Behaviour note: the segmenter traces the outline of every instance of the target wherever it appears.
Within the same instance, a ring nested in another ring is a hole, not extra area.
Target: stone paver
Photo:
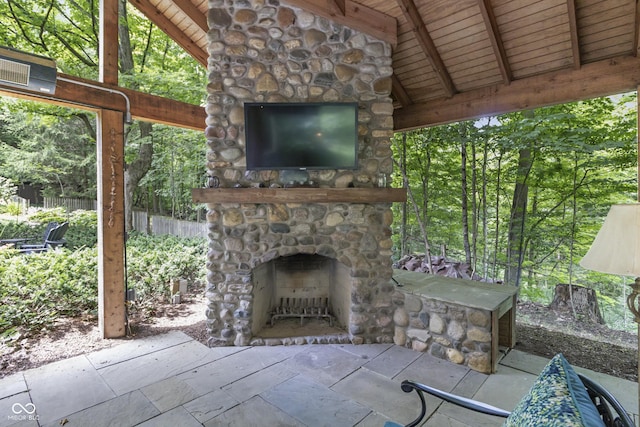
[[[384,352],[376,357],[372,360],[364,365],[367,369],[376,372],[389,378],[393,378],[413,362],[420,357],[422,353],[398,346],[392,346]]]
[[[1,399],[20,393],[27,391],[28,389],[27,385],[25,381],[23,373],[17,373],[4,378],[0,379],[0,399]]]
[[[225,391],[240,401],[245,401],[267,390],[272,387],[281,383],[298,374],[288,369],[281,363],[277,363],[223,387]]]
[[[98,371],[105,382],[119,395],[138,389],[205,364],[215,360],[215,355],[208,348],[193,340],[188,342],[161,350],[100,369]]]
[[[85,356],[78,356],[72,358],[56,362],[31,370],[25,371],[24,375],[40,422],[44,424],[56,420],[61,419],[65,416],[106,401],[116,396]]]
[[[178,331],[136,342],[128,341],[118,346],[89,355],[74,357],[0,379],[0,419],[0,427],[27,426],[54,427],[64,422],[66,426],[182,426],[325,426],[382,426],[389,419],[403,424],[415,419],[421,407],[416,392],[404,393],[400,387],[401,380],[410,379],[508,410],[512,409],[532,385],[539,371],[549,360],[513,350],[504,358],[495,374],[485,375],[422,353],[387,344],[355,346],[344,344],[262,347],[226,347],[210,349]],[[428,412],[433,413],[424,426],[489,427],[502,425],[503,419],[479,414],[426,395]],[[633,412],[637,403],[637,383],[577,368],[607,388]],[[32,412],[19,419],[15,417],[25,409]]]
[[[331,386],[367,362],[367,360],[331,346],[315,345],[313,346],[307,346],[304,350],[285,362],[286,366],[293,371],[303,373],[318,382],[327,386]]]
[[[266,401],[286,412],[306,425],[315,427],[332,426],[347,426],[354,425],[366,417],[372,410],[302,375],[299,375],[280,384],[261,394]]]
[[[10,396],[0,400],[0,427],[6,427],[16,425],[37,425],[37,413],[29,413],[37,409],[32,406],[30,397],[28,392],[24,391]]]
[[[226,427],[249,426],[267,426],[290,427],[304,427],[305,425],[291,416],[272,405],[266,402],[260,396],[255,396],[242,404],[234,407],[218,416],[203,424],[206,427]]]
[[[397,422],[407,423],[418,415],[420,406],[419,399],[416,393],[408,394],[402,391],[398,381],[390,379],[384,376],[366,369],[360,369],[331,387],[332,390],[373,410],[384,415]],[[438,403],[437,399],[430,396],[425,396],[428,403],[427,407],[429,415],[435,410]]]
[[[87,426],[96,427],[126,427],[133,426],[157,416],[161,413],[139,390],[131,392],[78,412],[64,417],[66,427],[83,427]],[[44,424],[43,427],[59,427],[61,424],[61,420],[57,420],[48,424]]]
[[[194,389],[203,394],[217,388],[225,386],[291,357],[304,349],[304,346],[287,347],[283,346],[275,347],[260,347],[250,348],[183,373],[177,376],[180,380],[184,381]]]
[[[147,337],[139,339],[124,341],[120,345],[91,353],[86,356],[96,369],[102,368],[142,356],[151,352],[161,350],[191,341],[193,340],[183,333],[176,331],[171,331],[165,334]]]
[[[141,424],[137,425],[141,427],[172,427],[176,426],[185,427],[201,427],[201,424],[188,412],[182,407],[178,407],[155,417]]]
[[[186,383],[174,377],[171,377],[166,379],[142,388],[141,391],[160,412],[164,412],[191,401],[201,396],[201,394],[197,392]]]
[[[184,405],[183,406],[193,417],[201,423],[205,423],[229,409],[239,404],[240,402],[227,393],[221,390],[215,390]]]

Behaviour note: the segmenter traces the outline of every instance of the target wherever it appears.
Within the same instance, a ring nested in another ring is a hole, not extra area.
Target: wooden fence
[[[207,224],[203,222],[186,221],[173,219],[169,217],[154,215],[149,216],[146,211],[133,211],[133,229],[145,233],[157,235],[172,235],[182,237],[207,237]],[[51,208],[63,206],[70,212],[78,209],[89,210],[97,210],[97,202],[94,200],[84,199],[58,198],[45,197],[44,202],[45,208]]]
[[[69,212],[77,210],[97,210],[97,201],[89,199],[64,198],[56,197],[44,197],[44,207],[47,208],[65,207],[67,210]]]
[[[172,235],[182,237],[207,237],[207,224],[202,222],[178,220],[163,216],[157,215],[153,215],[149,216],[146,211],[133,211],[133,228],[138,231],[156,235]]]

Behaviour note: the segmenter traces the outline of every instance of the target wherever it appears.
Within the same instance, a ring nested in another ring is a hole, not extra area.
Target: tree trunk
[[[465,262],[470,265],[472,265],[470,244],[469,239],[468,200],[467,164],[467,137],[464,126],[464,122],[459,125],[459,131],[461,151],[461,199],[462,221],[462,226],[463,242],[465,254]]]
[[[558,311],[565,311],[571,314],[575,313],[574,317],[584,319],[595,323],[604,324],[604,320],[600,311],[595,290],[581,286],[565,284],[557,284],[554,293],[554,298],[549,308]],[[573,310],[572,307],[572,300],[573,302]]]
[[[401,209],[402,214],[401,229],[401,257],[407,255],[408,251],[407,249],[408,229],[407,231],[408,223],[408,217],[407,204],[402,202]],[[403,135],[401,151],[401,164],[400,168],[403,176],[406,176],[407,171],[407,167],[406,132],[404,132]]]
[[[134,193],[140,181],[150,169],[153,157],[153,149],[152,138],[148,138],[152,131],[152,123],[139,122],[140,136],[141,143],[138,152],[138,156],[134,161],[130,162],[125,165],[124,179],[125,193],[125,229],[127,232],[132,230],[133,224],[133,199]],[[120,46],[119,53],[120,68],[123,75],[133,72],[134,63],[132,55],[131,43],[127,24],[126,0],[120,0],[119,3],[119,42]]]
[[[134,161],[127,164],[124,175],[125,185],[125,231],[131,231],[133,224],[133,199],[134,193],[137,188],[140,181],[150,169],[153,157],[153,143],[142,143],[139,148],[137,157]],[[138,122],[140,130],[140,136],[142,140],[151,140],[148,137],[152,129],[152,124],[144,122]]]
[[[520,275],[523,256],[524,228],[526,216],[528,193],[527,177],[532,165],[531,149],[527,148],[519,150],[519,158],[518,169],[509,224],[507,256],[507,263],[505,279],[505,284],[518,287],[520,283]]]

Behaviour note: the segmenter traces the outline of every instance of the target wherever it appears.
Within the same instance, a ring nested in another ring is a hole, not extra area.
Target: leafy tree
[[[72,2],[56,0],[12,0],[0,4],[0,44],[54,58],[59,69],[64,73],[95,79],[98,75],[99,2],[91,0],[80,0]],[[126,0],[121,0],[119,6],[121,15],[119,33],[120,85],[127,87],[195,104],[201,103],[205,96],[206,70],[135,9],[128,10]],[[34,131],[32,123],[26,123],[21,132],[6,130],[0,121],[0,149],[9,152],[8,147],[14,147],[13,159],[24,166],[35,165],[24,169],[31,182],[35,177],[49,188],[49,192],[70,195],[87,195],[95,190],[79,189],[76,183],[66,185],[67,169],[79,159],[60,161],[42,159],[44,146],[51,146],[52,140],[70,134],[69,129],[84,130],[86,141],[95,140],[95,120],[91,115],[65,114],[68,120],[74,115],[84,123],[84,128],[70,124],[56,133],[40,128],[29,138],[24,138],[28,131]],[[131,209],[133,200],[143,200],[139,185],[152,166],[154,146],[159,140],[170,145],[176,141],[152,137],[155,127],[149,123],[135,122],[127,131],[125,178],[126,184],[125,198],[127,211]],[[192,184],[194,177],[188,176],[183,183],[180,175],[173,177],[180,187]],[[93,154],[86,154],[85,163],[95,162]],[[186,200],[169,203],[186,206]],[[193,156],[201,155],[201,150],[194,150]],[[55,107],[38,107],[46,111]],[[202,133],[200,145],[205,146]],[[193,136],[187,136],[188,141],[193,142]],[[18,142],[16,138],[32,140]],[[84,183],[91,185],[87,178]],[[156,176],[155,181],[163,181]],[[54,189],[57,182],[59,189]]]
[[[415,209],[408,209],[396,227],[404,227],[394,237],[406,235],[407,242],[420,241],[428,233],[430,246],[445,248],[451,258],[470,261],[473,269],[488,279],[497,280],[504,276],[510,284],[519,283],[522,295],[548,296],[556,283],[585,283],[594,275],[577,268],[577,263],[589,247],[611,203],[636,201],[637,181],[637,163],[635,93],[620,96],[596,99],[461,123],[450,124],[396,135],[394,139],[395,158],[402,158],[401,153],[406,150],[405,173]],[[619,299],[620,289],[610,277],[604,280],[598,276],[597,290],[609,301]],[[418,245],[406,244],[407,251],[423,252]],[[425,223],[424,232],[420,231],[419,223]],[[397,167],[396,185],[401,178]]]
[[[0,176],[0,204],[5,204],[9,203],[11,197],[16,194],[17,188],[10,179],[6,178],[7,177]]]

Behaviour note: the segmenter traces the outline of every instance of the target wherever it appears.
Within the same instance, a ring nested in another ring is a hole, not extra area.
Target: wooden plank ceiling
[[[640,83],[640,67],[637,63],[640,14],[640,7],[636,0],[281,0],[282,4],[304,8],[385,40],[393,44],[393,97],[396,109],[394,116],[397,130],[414,128],[480,116],[484,112],[497,113],[534,106],[579,99],[591,95],[605,95],[612,91],[635,90]],[[207,65],[207,0],[129,0],[141,11],[203,65]],[[553,90],[556,94],[541,95],[538,101],[525,99],[545,90]],[[610,81],[612,77],[606,74],[625,73],[624,81]],[[571,85],[564,93],[556,85],[559,80]],[[500,97],[500,101],[487,102],[487,97]]]

